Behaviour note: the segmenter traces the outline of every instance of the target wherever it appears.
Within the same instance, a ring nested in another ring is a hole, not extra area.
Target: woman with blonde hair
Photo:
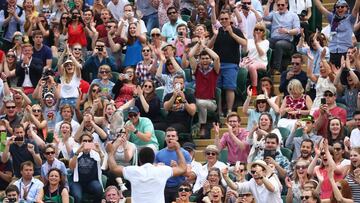
[[[112,78],[111,67],[105,64],[106,65],[101,65],[99,68],[98,74],[98,78],[94,79],[91,84],[96,84],[98,85],[100,89],[100,93],[99,93],[102,98],[106,98],[109,99],[113,96],[112,92],[113,86],[114,88],[115,83],[109,80]]]
[[[265,24],[259,22],[255,26],[253,33],[254,37],[253,39],[248,39],[247,48],[248,52],[248,56],[244,58],[240,64],[240,67],[244,67],[248,69],[251,81],[252,87],[252,95],[255,96],[257,95],[257,87],[258,79],[257,70],[266,70],[266,67],[268,63],[267,54],[268,49],[269,51],[269,42],[266,38],[266,29]]]
[[[302,116],[309,115],[312,104],[312,100],[311,99],[308,95],[304,94],[304,89],[300,81],[296,79],[292,79],[289,83],[287,87],[287,89],[289,93],[289,95],[285,96],[282,104],[280,108],[280,114],[281,118],[278,123],[278,127],[284,127],[289,129],[293,129],[293,127],[297,120],[301,118]]]
[[[26,20],[25,19],[24,29],[27,34],[28,32],[28,31],[32,26],[36,26],[37,22],[36,24],[37,17],[39,13],[36,10],[34,5],[34,1],[32,0],[24,0],[23,3],[23,8],[25,12]]]
[[[47,120],[45,120],[42,113],[42,109],[40,105],[38,104],[34,104],[33,106],[29,106],[29,104],[25,109],[25,115],[22,120],[22,122],[24,125],[25,129],[28,129],[33,123],[36,128],[35,132],[37,132],[37,134],[41,139],[46,140],[47,134]]]
[[[99,85],[97,84],[91,84],[88,92],[87,99],[87,100],[84,104],[84,110],[87,110],[88,108],[92,109],[90,110],[94,116],[102,116],[103,114],[104,102],[100,95],[101,90]]]

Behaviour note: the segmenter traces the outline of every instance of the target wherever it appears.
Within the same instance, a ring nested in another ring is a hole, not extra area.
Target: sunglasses
[[[214,152],[207,152],[206,155],[211,156],[209,155],[213,156],[218,155]]]
[[[64,15],[61,19],[64,19],[62,20],[67,19],[68,19],[68,16],[65,17]]]
[[[321,152],[320,155],[323,156],[325,155],[325,152]]]
[[[144,85],[145,88],[152,88],[152,85]]]
[[[247,193],[245,194],[239,194],[238,197],[249,197],[253,195],[251,193]]]
[[[143,49],[142,52],[150,52],[150,49]]]
[[[41,109],[34,109],[31,111],[35,113],[36,112],[41,112]]]
[[[135,117],[138,115],[136,114],[128,114],[129,119],[130,118]]]
[[[15,106],[6,106],[7,109],[15,109],[17,107]]]
[[[55,154],[55,151],[48,151],[50,152],[45,152],[46,155],[51,155]]]
[[[87,143],[91,143],[93,141],[91,140],[82,140],[82,142]]]
[[[243,5],[251,5],[251,2],[242,2]]]
[[[167,15],[177,14],[176,13],[178,12],[174,11],[172,12],[168,12]]]
[[[73,48],[74,51],[81,51],[81,48]]]
[[[324,97],[333,97],[335,95],[331,93],[326,93],[325,92]]]
[[[178,192],[189,192],[192,191],[188,188],[179,188]]]
[[[110,29],[114,26],[106,26],[106,28]]]
[[[297,165],[296,168],[298,170],[302,169],[306,169],[308,167],[304,165]]]
[[[239,169],[240,172],[244,172],[246,170],[243,169]]]
[[[111,72],[109,71],[101,71],[98,73],[103,74],[107,74]]]
[[[342,9],[346,7],[347,6],[336,6],[336,10],[337,9],[341,8]]]
[[[264,32],[264,30],[263,29],[255,28],[254,31],[257,32]]]
[[[6,55],[6,57],[11,58],[15,58],[15,55]]]
[[[96,93],[100,90],[98,89],[92,89],[93,94],[94,93]]]
[[[251,170],[250,173],[254,175],[256,172],[255,170]]]
[[[227,20],[230,18],[220,18],[220,21]]]
[[[286,5],[284,4],[277,4],[278,7],[284,7]]]
[[[291,65],[296,65],[297,66],[301,64],[296,62],[295,62],[291,62]]]
[[[161,35],[159,34],[154,34],[150,35],[153,37],[157,36],[158,37]]]
[[[343,149],[341,148],[334,148],[334,151],[341,151]]]
[[[263,103],[267,103],[267,101],[265,100],[260,100],[256,102],[258,103],[256,104]]]
[[[309,196],[300,196],[300,199],[303,200],[307,200],[311,197]]]
[[[7,131],[5,130],[0,130],[0,133],[7,133]]]
[[[39,22],[44,23],[45,23],[45,20],[42,20]]]

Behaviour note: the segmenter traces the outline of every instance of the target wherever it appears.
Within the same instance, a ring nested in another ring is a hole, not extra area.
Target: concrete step
[[[205,155],[203,150],[195,150],[195,160],[199,162],[204,163],[206,162]]]
[[[273,83],[276,84],[280,84],[280,81],[281,75],[273,75]]]
[[[209,145],[214,144],[214,139],[195,139],[194,142],[196,144],[197,150],[198,148],[199,147],[205,147]]]

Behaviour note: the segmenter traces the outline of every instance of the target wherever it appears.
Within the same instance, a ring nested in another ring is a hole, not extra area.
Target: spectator
[[[206,177],[203,184],[199,190],[195,193],[196,197],[196,202],[199,203],[203,202],[204,198],[209,198],[209,196],[212,190],[212,188],[217,187],[221,187],[223,190],[221,183],[221,173],[219,168],[213,167],[211,168],[209,168],[208,173],[205,177]],[[208,201],[206,202],[210,202],[212,201]]]
[[[114,95],[115,104],[116,108],[118,108],[122,106],[132,99],[134,95],[136,89],[137,81],[135,73],[135,69],[130,66],[125,68],[123,72],[125,74],[121,74],[115,83],[114,88],[113,86],[112,92]]]
[[[355,111],[354,116],[353,114],[353,118],[355,121],[355,128],[351,131],[350,140],[350,146],[351,148],[355,148],[360,147],[360,141],[359,137],[360,135],[360,111]]]
[[[141,1],[136,1],[136,9],[142,13],[142,20],[143,20],[147,30],[150,31],[154,28],[160,27],[159,26],[158,11],[156,7],[155,9],[154,2],[147,0],[139,0]]]
[[[177,32],[177,27],[181,24],[186,24],[186,22],[179,17],[178,10],[176,7],[172,6],[171,6],[167,8],[167,15],[169,19],[170,20],[163,25],[161,30],[162,30],[161,34],[163,38],[163,40],[169,43],[175,39],[177,35],[176,30]]]
[[[122,22],[120,21],[124,21],[124,27],[125,35],[127,35],[128,34],[129,26],[133,23],[140,26],[139,33],[144,36],[145,36],[147,31],[144,21],[139,18],[141,17],[136,14],[135,16],[135,11],[134,7],[130,4],[128,4],[124,6],[124,12],[123,19],[119,21]]]
[[[199,174],[201,170],[202,166],[203,165],[199,162],[195,160],[195,152],[196,146],[194,143],[190,142],[186,142],[183,144],[183,148],[187,151],[188,151],[192,160],[191,163],[191,172],[187,171],[187,174],[185,174],[186,178],[186,181],[193,185],[195,183],[196,179],[200,174]],[[196,192],[195,190],[194,192]]]
[[[241,183],[235,183],[229,178],[228,173],[226,169],[222,171],[225,180],[229,186],[231,188],[239,192],[240,194],[246,191],[251,191],[255,198],[256,202],[265,202],[270,201],[276,203],[282,203],[281,196],[281,189],[282,187],[278,178],[273,172],[272,174],[272,169],[262,160],[256,160],[248,165],[248,171],[251,171],[251,175],[252,177],[249,181]]]
[[[272,118],[273,122],[277,120],[277,115],[279,111],[279,107],[271,100],[266,96],[264,96],[268,94],[267,93],[265,89],[265,94],[259,94],[256,98],[254,102],[255,109],[249,108],[249,106],[251,99],[253,91],[251,90],[249,85],[247,89],[247,97],[243,105],[242,111],[248,118],[247,130],[250,130],[254,128],[254,127],[258,122],[260,115],[261,114],[265,112],[270,114]]]
[[[280,109],[280,116],[284,118],[279,120],[278,125],[278,127],[287,127],[288,129],[292,129],[297,120],[298,119],[302,117],[304,115],[309,115],[312,104],[312,100],[308,95],[304,94],[304,89],[300,81],[296,79],[292,79],[287,86],[287,90],[289,93],[289,95],[285,96],[281,106]]]
[[[342,167],[349,166],[351,165],[351,161],[349,159],[345,158],[345,153],[346,153],[345,149],[345,145],[344,145],[343,141],[338,141],[334,143],[333,144],[333,158],[336,165],[336,167]]]
[[[308,168],[310,161],[298,160],[295,164],[294,168],[294,172],[291,178],[294,179],[292,180],[291,181],[290,177],[286,177],[285,182],[288,189],[286,197],[286,202],[300,203],[302,201],[301,196],[301,191],[303,190],[303,186],[302,184],[309,180],[309,174],[307,174],[307,166]]]
[[[156,127],[156,124],[160,122],[161,118],[160,117],[160,98],[156,95],[155,88],[155,83],[151,80],[145,80],[141,87],[139,86],[138,86],[136,91],[135,106],[138,107],[141,116],[149,118]]]
[[[101,116],[105,113],[103,112],[104,108],[104,98],[101,97],[101,90],[99,85],[97,84],[92,84],[89,89],[88,96],[84,104],[84,109],[85,111],[89,111],[95,116]]]
[[[115,84],[111,81],[112,75],[111,71],[111,67],[107,65],[103,65],[99,67],[98,78],[93,80],[91,83],[92,84],[98,84],[100,89],[98,90],[100,91],[99,93],[102,99],[108,99],[112,97],[112,90]]]
[[[176,37],[170,42],[175,46],[176,50],[176,56],[179,57],[183,57],[183,56],[185,53],[186,48],[191,42],[191,41],[187,36],[187,31],[188,29],[187,24],[178,24],[176,28]]]
[[[14,50],[10,49],[6,54],[6,57],[2,64],[0,66],[5,74],[16,69],[17,58],[16,53]],[[14,74],[12,77],[8,77],[6,74],[8,81],[9,79],[8,84],[13,87],[16,86],[17,82],[17,76],[16,78]],[[19,44],[20,48],[21,50],[21,46]]]
[[[316,135],[313,130],[314,128],[314,118],[310,115],[309,115],[302,118],[298,121],[296,122],[294,127],[288,138],[286,140],[285,146],[293,151],[292,160],[303,159],[307,160],[311,158],[311,154],[314,148],[314,145],[317,145],[320,141],[322,137],[323,136]],[[298,133],[302,134],[301,137],[297,136]]]
[[[144,45],[142,48],[142,56],[143,60],[137,63],[135,72],[137,77],[140,84],[144,84],[144,81],[147,80],[155,80],[156,66],[157,65],[155,59],[152,58],[152,50],[151,46],[147,45]]]
[[[177,133],[185,133],[190,132],[192,120],[192,117],[195,115],[196,109],[195,99],[193,93],[188,93],[184,90],[184,86],[185,80],[183,75],[178,75],[174,77],[173,86],[175,91],[166,95],[165,94],[164,103],[164,108],[168,113],[166,119],[166,123],[162,123],[157,126],[156,129],[160,129],[162,130],[166,129],[166,126],[171,126],[177,129]],[[188,137],[184,139],[191,139],[191,137]]]
[[[185,181],[185,182],[182,183],[178,189],[178,198],[176,198],[176,201],[184,202],[185,203],[190,202],[190,197],[192,194],[192,187],[190,183]]]
[[[287,90],[289,83],[292,79],[296,79],[300,81],[303,88],[304,89],[306,88],[307,80],[308,82],[308,77],[305,71],[302,70],[302,66],[303,62],[302,57],[300,54],[294,54],[291,58],[291,63],[292,67],[290,70],[282,72],[280,81],[280,85],[279,90],[284,93],[284,97],[285,96],[289,95],[289,92]]]
[[[260,80],[260,84],[261,88],[259,94],[264,94],[273,102],[278,106],[280,107],[281,105],[280,106],[281,97],[275,94],[275,88],[273,82],[271,78],[265,76]]]
[[[22,52],[23,56],[21,61],[17,62],[15,70],[6,70],[5,68],[5,73],[8,77],[12,77],[16,76],[18,77],[17,86],[19,87],[23,87],[24,91],[25,94],[29,94],[33,93],[35,88],[41,77],[43,70],[43,68],[42,61],[34,57],[32,57],[33,53],[33,46],[30,44],[23,44],[22,47]]]
[[[75,142],[75,141],[72,135],[72,126],[70,122],[65,121],[61,123],[60,127],[59,127],[62,138],[57,135],[59,134],[54,134],[54,141],[53,141],[56,145],[58,149],[57,154],[59,154],[55,157],[62,157],[62,160],[65,160],[65,164],[66,163],[70,160],[70,156],[72,152],[72,148],[76,145]]]
[[[320,198],[318,193],[315,192],[317,191],[311,190],[303,190],[301,193],[301,197],[300,195],[301,201],[305,202],[303,201],[305,200],[307,202],[316,203],[320,203],[323,201]],[[310,198],[307,198],[308,197]]]
[[[288,61],[285,57],[292,53],[294,49],[292,42],[294,37],[300,33],[300,21],[298,16],[295,13],[287,11],[289,7],[288,0],[277,0],[276,3],[277,7],[277,11],[272,11],[270,14],[269,11],[270,4],[274,1],[268,1],[264,9],[264,21],[271,21],[271,37],[269,40],[270,44],[270,48],[274,49],[272,57],[271,66],[272,70],[277,70],[283,73],[286,69],[288,65]]]
[[[268,164],[272,164],[274,167],[275,174],[277,174],[281,178],[285,178],[287,173],[291,170],[289,160],[280,152],[279,145],[279,139],[277,135],[273,133],[270,133],[266,136],[265,141],[265,146],[264,151],[260,152],[254,159],[255,160],[263,160]]]
[[[219,134],[219,124],[213,124],[215,132],[215,144],[220,151],[226,147],[228,151],[228,162],[231,164],[235,164],[237,161],[246,162],[250,150],[250,146],[246,139],[250,133],[248,131],[240,127],[241,120],[237,113],[233,112],[228,114],[226,120],[226,124],[228,131],[223,134],[220,141]]]
[[[125,67],[131,66],[134,67],[142,60],[142,56],[141,54],[142,50],[142,46],[146,43],[146,35],[143,33],[141,33],[141,26],[140,22],[131,22],[128,27],[127,38],[127,44],[126,42],[127,47],[124,60],[122,66]]]
[[[204,185],[208,186],[209,182],[205,180],[209,179],[211,171],[212,171],[218,174],[217,180],[212,179],[211,183],[222,184],[218,182],[222,180],[221,179],[220,170],[227,167],[228,166],[224,163],[218,160],[219,156],[219,151],[216,145],[209,145],[205,148],[204,152],[206,160],[206,164],[202,166],[201,170],[199,174],[193,187],[193,191],[198,191],[197,193],[201,194],[198,190],[202,188]],[[200,202],[201,200],[203,198],[200,198]],[[210,188],[205,188],[208,189]]]
[[[170,177],[174,177],[183,175],[186,171],[186,164],[185,159],[179,145],[176,141],[172,141],[176,149],[176,154],[179,160],[177,166],[171,167],[164,165],[155,166],[152,164],[155,159],[155,155],[153,149],[148,147],[142,148],[139,152],[139,166],[130,166],[124,167],[115,163],[114,156],[115,150],[119,144],[115,140],[114,144],[109,143],[107,146],[108,157],[109,155],[108,161],[109,169],[118,176],[123,175],[125,179],[129,180],[131,183],[131,193],[132,201],[137,202],[145,202],[151,199],[155,203],[165,202],[164,194],[164,190],[166,182]]]
[[[162,149],[158,152],[157,153],[155,157],[155,163],[162,164],[164,164],[171,167],[172,166],[178,165],[179,158],[176,153],[176,145],[174,145],[179,139],[178,133],[175,128],[171,127],[167,127],[166,132],[165,140],[167,147],[163,149]],[[177,177],[170,177],[167,181],[165,188],[164,195],[165,193],[165,202],[168,203],[172,203],[176,198],[178,191],[178,189],[182,183],[182,182],[186,181],[184,176],[179,176]],[[190,165],[191,161],[191,158],[189,154],[185,149],[181,148],[180,148],[183,155],[187,164]]]
[[[327,133],[328,131],[328,135],[327,137],[329,145],[332,146],[336,142],[343,142],[344,140],[348,135],[345,128],[342,124],[340,119],[336,117],[333,117],[329,118],[327,126],[328,126]]]
[[[103,192],[102,177],[101,165],[103,160],[103,155],[98,144],[94,145],[93,140],[94,139],[92,135],[84,133],[79,138],[80,143],[80,147],[75,151],[74,156],[70,160],[69,164],[69,168],[73,171],[73,183],[70,184],[70,193],[74,198],[76,203],[81,203],[84,193],[91,193],[94,197],[93,202],[101,202]]]
[[[55,0],[54,4],[53,5],[53,14],[52,12],[49,18],[51,22],[59,22],[59,24],[62,20],[62,15],[67,12],[67,8],[65,6],[65,2],[62,0]]]
[[[57,159],[56,157],[57,157],[56,147],[53,145],[51,144],[49,144],[45,146],[44,153],[46,160],[42,166],[41,167],[41,178],[42,182],[46,183],[49,181],[50,173],[53,169],[58,169],[58,171],[62,174],[59,174],[61,178],[62,177],[67,177],[67,170],[65,164]],[[68,181],[65,181],[63,187],[66,183],[67,188],[68,187],[67,182]]]
[[[248,163],[252,162],[257,155],[262,151],[264,150],[265,146],[265,141],[266,137],[269,133],[273,133],[277,135],[280,142],[279,148],[281,145],[282,147],[282,136],[278,128],[273,126],[274,122],[272,117],[269,113],[265,112],[262,112],[264,113],[261,113],[258,120],[258,124],[254,125],[252,130],[251,130],[247,139],[248,144],[252,146],[251,147],[249,154],[247,158]]]
[[[15,102],[12,100],[5,102],[5,106],[4,104],[5,110],[5,115],[0,118],[5,122],[5,126],[8,132],[8,137],[10,137],[13,133],[14,132],[13,128],[18,125],[20,125],[20,123],[22,119],[22,117],[17,114]]]
[[[330,62],[337,67],[341,67],[341,56],[345,56],[348,48],[352,46],[352,42],[351,37],[353,33],[353,29],[359,10],[360,5],[360,1],[357,0],[350,15],[350,9],[347,2],[344,0],[338,0],[334,7],[335,11],[331,12],[326,9],[319,0],[315,0],[314,2],[316,6],[322,14],[326,16],[329,23],[331,27],[330,34],[329,46],[330,54]]]
[[[254,35],[256,31],[254,31],[255,28],[257,23],[262,21],[262,14],[256,10],[252,4],[252,0],[242,0],[240,4],[241,5],[241,9],[237,8],[235,8],[241,12],[239,12],[240,20],[234,9],[235,16],[237,17],[238,21],[240,21],[238,26],[244,34],[244,36],[248,39],[255,39],[255,35]],[[265,34],[265,31],[263,31],[263,34]]]
[[[220,58],[221,66],[220,71],[221,69],[220,76],[218,82],[218,87],[225,90],[226,98],[226,104],[227,112],[231,112],[232,110],[235,99],[235,91],[237,84],[236,82],[237,78],[238,65],[240,60],[240,47],[247,47],[247,41],[243,34],[240,30],[236,28],[231,26],[230,22],[230,13],[223,11],[220,14],[219,18],[221,26],[218,30],[213,29],[214,34],[208,43],[208,48],[213,48]],[[215,6],[215,2],[211,3],[212,11],[212,23],[215,24],[216,22]],[[222,112],[221,108],[218,112]],[[234,54],[227,54],[232,53]]]
[[[47,93],[50,93],[57,99],[55,100],[59,99],[59,95],[60,91],[59,92],[58,88],[62,87],[56,83],[58,82],[55,81],[55,73],[53,70],[49,69],[48,68],[42,75],[40,83],[39,81],[32,95],[33,98],[38,100],[42,100]]]
[[[314,112],[315,124],[315,129],[318,133],[320,135],[324,137],[328,137],[328,131],[329,117],[338,117],[341,121],[341,122],[344,126],[346,123],[346,110],[342,108],[337,106],[335,101],[336,99],[336,92],[335,88],[330,86],[324,92],[324,96],[326,100],[326,103],[321,105],[319,109]]]
[[[101,203],[124,203],[126,202],[126,198],[123,195],[121,190],[117,190],[119,189],[115,186],[111,185],[106,188],[104,194],[105,198],[105,202],[103,199]]]
[[[15,203],[19,202],[20,191],[19,190],[17,187],[18,186],[13,185],[9,185],[5,190],[5,198],[3,200],[4,203],[15,202]]]
[[[63,120],[59,122],[58,121],[55,125],[54,135],[55,134],[59,135],[60,133],[60,127],[63,122],[67,122],[71,124],[71,127],[72,131],[71,135],[74,136],[80,126],[80,124],[76,121],[73,119],[74,111],[73,107],[68,104],[66,104],[60,107],[60,113]]]
[[[5,163],[9,160],[11,156],[14,173],[15,177],[20,178],[22,176],[20,167],[23,162],[30,161],[32,165],[32,173],[35,173],[35,176],[40,175],[40,167],[42,163],[41,156],[40,158],[38,146],[33,142],[32,142],[27,138],[25,138],[25,130],[22,125],[18,125],[14,127],[14,134],[6,143],[4,151],[1,157],[1,162]],[[36,165],[35,170],[33,165]]]
[[[36,128],[36,132],[39,137],[43,140],[46,140],[47,136],[47,121],[44,119],[40,105],[36,104],[35,104],[31,107],[32,106],[27,106],[25,109],[25,115],[22,120],[23,126],[24,124],[25,129],[28,129],[32,124]]]
[[[291,0],[289,2],[289,11],[294,13],[297,14],[300,20],[300,25],[306,41],[310,40],[309,39],[309,21],[308,23],[309,20],[312,16],[312,1],[310,0],[303,0],[299,1]]]
[[[48,181],[41,191],[40,192],[37,198],[37,201],[43,202],[42,201],[46,202],[50,201],[57,202],[69,202],[69,194],[68,189],[65,184],[64,177],[66,177],[67,176],[62,173],[62,171],[57,168],[54,168],[50,169],[47,175]]]
[[[217,105],[222,105],[220,104],[216,104],[216,84],[220,71],[220,60],[218,55],[204,44],[204,40],[201,40],[192,48],[189,54],[190,59],[196,54],[194,52],[199,49],[203,49],[200,53],[200,63],[190,63],[194,72],[196,82],[195,91],[196,106],[197,106],[199,113],[200,133],[199,132],[200,137],[204,137],[206,132],[207,114],[208,110],[213,112],[217,109]]]
[[[352,195],[353,193],[353,198],[354,202],[360,201],[360,195],[357,191],[360,189],[360,185],[358,181],[359,179],[359,169],[357,169],[359,165],[360,152],[360,148],[355,148],[352,148],[350,152],[350,159],[351,163],[350,168],[348,173],[344,179],[345,180],[348,182],[351,189]]]
[[[157,151],[159,145],[157,139],[155,135],[154,128],[152,123],[151,120],[145,117],[140,117],[140,113],[138,108],[135,106],[133,106],[129,108],[128,112],[128,116],[129,120],[128,120],[125,125],[126,132],[127,132],[129,137],[129,141],[135,144],[138,149],[140,149],[144,147],[149,147],[153,149],[155,151]]]
[[[74,59],[67,59],[59,69],[61,75],[60,77],[61,85],[59,89],[60,93],[59,95],[60,99],[59,104],[61,106],[67,104],[71,105],[74,109],[75,107],[76,101],[77,99],[80,95],[79,89],[81,77],[81,73],[80,66],[79,68],[73,60]]]
[[[21,162],[20,169],[19,167],[21,174],[21,178],[19,179],[13,183],[19,190],[19,201],[29,202],[33,202],[37,201],[40,193],[44,185],[41,181],[33,177],[34,173],[34,164],[30,161],[26,161],[22,163]]]
[[[68,36],[68,45],[71,46],[76,45],[74,44],[79,43],[82,47],[86,47],[87,43],[87,41],[85,33],[85,28],[86,26],[82,19],[81,14],[79,9],[75,8],[73,8],[70,13],[71,13],[71,19],[67,22]]]
[[[107,65],[110,66],[112,71],[116,71],[115,64],[115,63],[112,57],[111,58],[105,47],[105,43],[99,39],[95,43],[95,48],[92,55],[86,60],[84,66],[84,70],[88,71],[88,75],[90,72],[93,76],[85,75],[84,78],[89,82],[96,78],[97,74],[98,76],[99,67],[103,65]]]
[[[266,30],[265,24],[261,23],[256,23],[252,32],[249,32],[250,38],[247,45],[248,56],[242,59],[240,66],[248,69],[251,81],[252,89],[252,93],[255,97],[258,93],[257,92],[258,77],[257,70],[266,70],[268,62],[267,55],[269,48],[269,42],[266,38],[265,34]],[[242,10],[246,12],[246,8]],[[257,12],[254,10],[253,8],[254,12]]]
[[[107,8],[111,13],[113,17],[116,21],[120,21],[123,18],[124,14],[124,6],[130,3],[126,0],[112,0],[107,4]]]
[[[2,27],[4,32],[3,36],[4,38],[3,51],[7,51],[12,48],[13,44],[12,45],[12,40],[13,36],[16,31],[21,31],[19,32],[24,33],[24,25],[26,16],[27,16],[25,11],[24,11],[22,7],[18,6],[16,0],[7,0],[7,8],[2,9],[0,12],[0,24]]]

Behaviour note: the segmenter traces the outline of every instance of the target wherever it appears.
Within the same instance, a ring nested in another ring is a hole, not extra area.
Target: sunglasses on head
[[[55,151],[48,151],[50,152],[45,152],[46,156],[47,155],[55,154]]]
[[[180,187],[178,191],[181,192],[190,192],[191,190],[190,189],[186,187],[187,188],[182,187],[181,188]]]
[[[206,155],[211,156],[209,155],[214,156],[217,154],[214,152],[207,152]]]
[[[300,196],[300,199],[303,200],[307,200],[311,197],[309,196]]]

